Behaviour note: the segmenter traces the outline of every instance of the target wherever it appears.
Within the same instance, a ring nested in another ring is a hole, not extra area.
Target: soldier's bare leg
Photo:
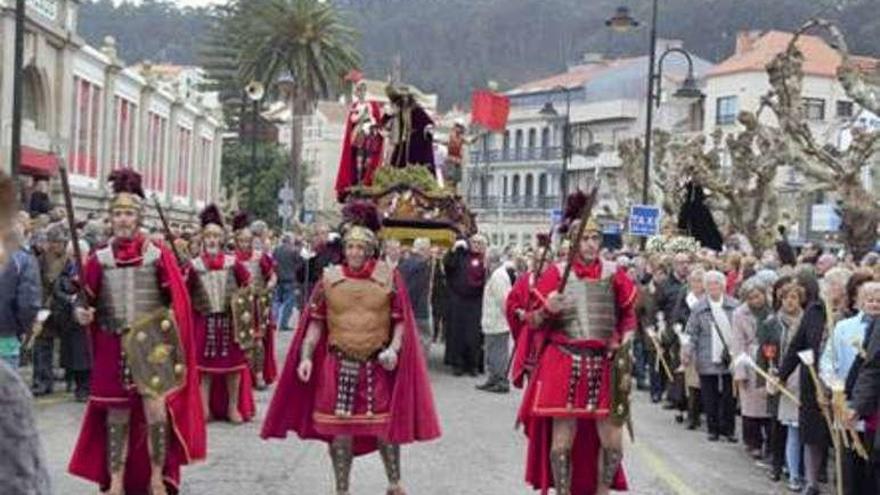
[[[553,426],[550,455],[551,467],[554,480],[555,491],[557,495],[571,495],[571,480],[572,476],[571,463],[571,452],[577,426],[576,419],[570,418],[553,419]]]
[[[335,491],[336,495],[350,495],[349,486],[350,474],[353,460],[352,445],[352,437],[336,437],[329,445],[329,452],[332,464],[335,482]]]
[[[244,370],[245,371],[230,374],[226,376],[226,381],[228,400],[228,410],[227,414],[230,422],[236,424],[242,423],[243,419],[238,409],[241,374],[248,371]]]
[[[110,487],[105,493],[109,495],[124,495],[124,472],[128,448],[130,417],[130,411],[126,409],[110,409],[107,418],[107,463],[110,474]]]
[[[615,424],[610,418],[597,420],[597,430],[601,445],[599,459],[599,471],[597,491],[597,495],[604,495],[609,493],[623,457],[623,428]]]
[[[143,399],[145,416],[148,427],[148,444],[151,469],[151,477],[150,481],[151,495],[167,495],[163,479],[163,472],[167,451],[168,427],[166,407],[164,398],[148,398]]]
[[[400,445],[396,444],[386,443],[379,440],[379,449],[382,460],[385,467],[386,474],[388,481],[388,486],[387,495],[405,495],[401,482],[401,474]]]
[[[212,416],[210,409],[210,395],[212,380],[211,374],[206,373],[201,373],[201,397],[204,415],[206,421],[210,420]]]

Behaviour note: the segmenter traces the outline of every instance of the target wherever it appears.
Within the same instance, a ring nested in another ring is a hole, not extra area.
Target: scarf
[[[712,334],[711,349],[711,357],[712,363],[719,364],[722,362],[722,356],[726,343],[730,342],[732,331],[731,323],[724,308],[724,299],[716,302],[709,298],[708,300],[710,308],[715,324]]]

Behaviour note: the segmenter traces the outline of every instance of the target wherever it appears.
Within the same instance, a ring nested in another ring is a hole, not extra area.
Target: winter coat
[[[715,327],[714,318],[707,297],[704,297],[695,307],[688,320],[684,333],[690,338],[685,348],[684,353],[690,356],[696,365],[697,371],[700,375],[713,375],[730,374],[730,369],[712,361],[712,344]],[[738,304],[737,300],[725,295],[723,302],[723,309],[732,325],[732,315]],[[728,340],[727,344],[729,352],[731,344]]]
[[[801,362],[798,356],[799,352],[812,349],[817,367],[827,325],[825,305],[820,301],[814,301],[806,309],[796,333],[783,359],[779,374],[781,380],[786,382],[799,366],[800,368],[801,392],[800,396],[801,404],[799,411],[799,423],[802,441],[806,444],[824,447],[829,444],[830,438],[824,418],[818,405],[815,386],[810,375],[809,370],[806,366],[800,366]]]
[[[742,416],[752,418],[766,418],[770,416],[767,399],[766,387],[763,380],[758,380],[758,375],[750,365],[739,357],[747,357],[757,364],[761,350],[757,337],[758,319],[748,305],[743,302],[733,313],[732,322],[733,338],[730,344],[730,351],[734,361],[734,379],[742,384],[739,388],[739,397]]]

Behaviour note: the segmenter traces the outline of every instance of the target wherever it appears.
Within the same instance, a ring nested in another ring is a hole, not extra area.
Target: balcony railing
[[[477,210],[492,210],[500,208],[504,210],[524,209],[539,210],[551,210],[560,206],[560,198],[557,196],[521,196],[515,197],[485,196],[475,195],[468,200],[470,208]]]
[[[512,149],[488,150],[489,151],[476,150],[471,152],[471,160],[472,164],[498,163],[515,162],[528,162],[558,160],[562,159],[562,147],[544,147]]]

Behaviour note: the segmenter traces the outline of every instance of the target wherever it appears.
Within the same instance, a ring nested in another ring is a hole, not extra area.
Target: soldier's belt
[[[585,347],[567,344],[558,344],[558,346],[563,353],[573,356],[591,357],[604,356],[607,351],[603,348]]]

